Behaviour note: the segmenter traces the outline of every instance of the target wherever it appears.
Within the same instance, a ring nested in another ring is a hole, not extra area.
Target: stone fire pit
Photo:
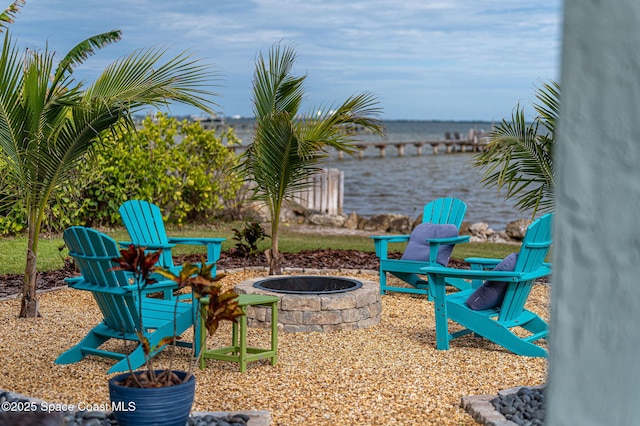
[[[244,281],[235,287],[237,294],[266,294],[280,297],[278,317],[280,330],[287,332],[315,332],[359,329],[379,324],[381,311],[381,302],[378,284],[368,280],[329,276],[308,276],[302,275],[294,276],[284,275],[282,276],[260,277]],[[259,306],[247,306],[248,326],[270,328],[270,308]],[[300,283],[307,281],[308,288],[300,291]],[[327,291],[322,291],[321,284],[325,279]],[[285,287],[289,284],[296,286],[289,292]],[[340,280],[345,282],[344,288],[337,288],[342,287]]]

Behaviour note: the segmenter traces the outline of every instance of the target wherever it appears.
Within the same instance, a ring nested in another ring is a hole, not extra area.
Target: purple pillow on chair
[[[430,246],[426,239],[458,237],[458,230],[456,226],[452,224],[442,224],[422,223],[415,228],[411,233],[409,241],[400,260],[429,261],[430,251]],[[447,245],[440,245],[438,251],[436,262],[444,266],[447,266],[454,247],[453,243]]]
[[[469,297],[466,301],[467,306],[473,310],[483,310],[493,308],[502,304],[508,286],[508,282],[496,281],[491,281],[487,280],[478,288]],[[512,271],[515,269],[518,253],[511,253],[500,262],[494,269],[497,271]]]

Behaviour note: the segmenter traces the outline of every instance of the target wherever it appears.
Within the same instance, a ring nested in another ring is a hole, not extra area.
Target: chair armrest
[[[381,235],[377,236],[370,236],[371,239],[384,241],[391,242],[405,242],[409,241],[410,235]]]
[[[74,284],[83,280],[83,277],[81,276],[76,276],[74,277],[68,277],[63,280],[68,286],[73,288]]]
[[[203,245],[207,247],[207,259],[209,263],[214,263],[220,258],[222,241],[223,243],[227,238],[209,238],[187,237],[169,237],[168,239],[170,243],[176,244],[193,245]]]
[[[168,239],[170,243],[175,244],[195,245],[220,244],[226,240],[226,238],[209,238],[187,237],[169,237]]]
[[[440,245],[453,245],[459,243],[464,243],[469,241],[470,236],[455,236],[457,237],[438,238],[426,239],[430,246],[429,251],[429,262],[434,265],[437,263],[437,258],[439,250]]]
[[[504,259],[492,258],[488,258],[470,257],[463,260],[470,264],[472,269],[477,270],[488,269],[492,269],[500,263]]]
[[[407,242],[409,241],[410,235],[386,235],[382,236],[370,236],[370,238],[374,240],[374,243],[376,255],[378,257],[382,260],[386,260],[388,252],[388,243]]]
[[[498,258],[484,258],[474,257],[470,257],[464,259],[465,262],[477,264],[485,264],[490,265],[499,263],[504,259]]]
[[[456,236],[458,237],[441,238],[437,238],[427,239],[426,241],[433,245],[438,245],[443,244],[447,245],[470,242],[469,241],[471,236]]]
[[[107,294],[118,295],[123,295],[131,292],[124,287],[115,287],[99,286],[89,282],[83,279],[83,277],[74,277],[69,281],[73,281],[68,286],[72,288],[78,290],[90,291],[90,292]]]
[[[550,274],[551,269],[544,265],[534,271],[525,273],[521,272],[509,271],[480,270],[460,269],[435,266],[427,266],[420,269],[421,273],[427,274],[440,275],[446,277],[451,277],[471,279],[489,280],[493,280],[511,282],[521,281],[540,278]]]
[[[166,290],[173,290],[178,289],[178,285],[176,282],[169,280],[165,280],[147,286],[142,290],[142,294],[154,293]],[[132,285],[123,286],[119,287],[127,291],[137,292],[138,288],[136,284],[130,284]]]
[[[176,246],[176,244],[170,244],[146,244],[143,246],[147,249],[152,250],[166,249],[170,249]],[[134,246],[137,245],[132,242],[124,241],[126,242],[118,242],[119,245],[126,248],[127,247],[133,244]]]
[[[481,258],[471,257],[469,258],[465,258],[464,261],[470,263],[472,269],[478,269],[493,268],[499,264],[503,259],[493,258]],[[552,262],[544,262],[543,265],[551,270],[552,267]]]

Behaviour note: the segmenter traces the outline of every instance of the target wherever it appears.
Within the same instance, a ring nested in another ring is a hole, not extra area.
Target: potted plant
[[[193,345],[193,359],[187,371],[173,370],[173,356],[168,369],[156,369],[153,364],[153,354],[162,346],[176,343],[178,338],[175,332],[163,338],[158,345],[152,347],[142,331],[145,327],[142,308],[138,315],[140,322],[137,333],[145,355],[145,364],[143,369],[124,373],[109,379],[109,389],[114,415],[119,425],[159,424],[184,426],[190,413],[195,394],[195,378],[193,370],[200,355],[195,353],[195,345]],[[178,275],[155,266],[162,251],[147,251],[146,248],[131,245],[126,249],[120,250],[121,257],[112,259],[117,265],[114,269],[118,269],[130,272],[138,294],[138,298],[144,297],[142,291],[158,282],[156,273],[176,282],[179,289],[190,288],[194,305],[194,324],[204,315],[204,324],[210,335],[216,332],[221,320],[233,321],[243,313],[237,302],[237,294],[232,291],[223,291],[219,282],[223,274],[213,277],[211,273],[213,265],[207,266],[203,260],[200,266],[189,263],[184,264]],[[199,309],[202,298],[209,298],[205,308]],[[176,307],[181,303],[180,298],[176,296]]]

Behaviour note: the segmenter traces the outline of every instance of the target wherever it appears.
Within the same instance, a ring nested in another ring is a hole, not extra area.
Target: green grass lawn
[[[339,235],[318,235],[297,233],[282,225],[279,245],[280,251],[293,253],[305,250],[328,249],[345,249],[374,252],[373,242],[368,236]],[[25,267],[27,239],[23,237],[2,237],[0,241],[0,274],[8,274],[23,273]],[[60,234],[52,236],[42,236],[39,241],[37,266],[39,271],[55,270],[63,266],[67,252]],[[194,227],[168,228],[167,233],[172,236],[197,237],[223,237],[227,239],[223,244],[222,250],[226,251],[235,245],[233,228],[241,229],[244,224],[238,222],[217,225],[213,227]],[[453,253],[454,258],[477,257],[502,258],[510,253],[519,250],[518,246],[511,244],[481,243],[458,244]],[[206,253],[206,248],[199,246],[182,246],[175,247],[174,254]],[[124,228],[103,231],[117,241],[128,241],[128,235]],[[270,245],[270,239],[266,238],[259,245],[260,250],[267,249]],[[404,244],[396,244],[391,246],[391,250],[404,251]]]

